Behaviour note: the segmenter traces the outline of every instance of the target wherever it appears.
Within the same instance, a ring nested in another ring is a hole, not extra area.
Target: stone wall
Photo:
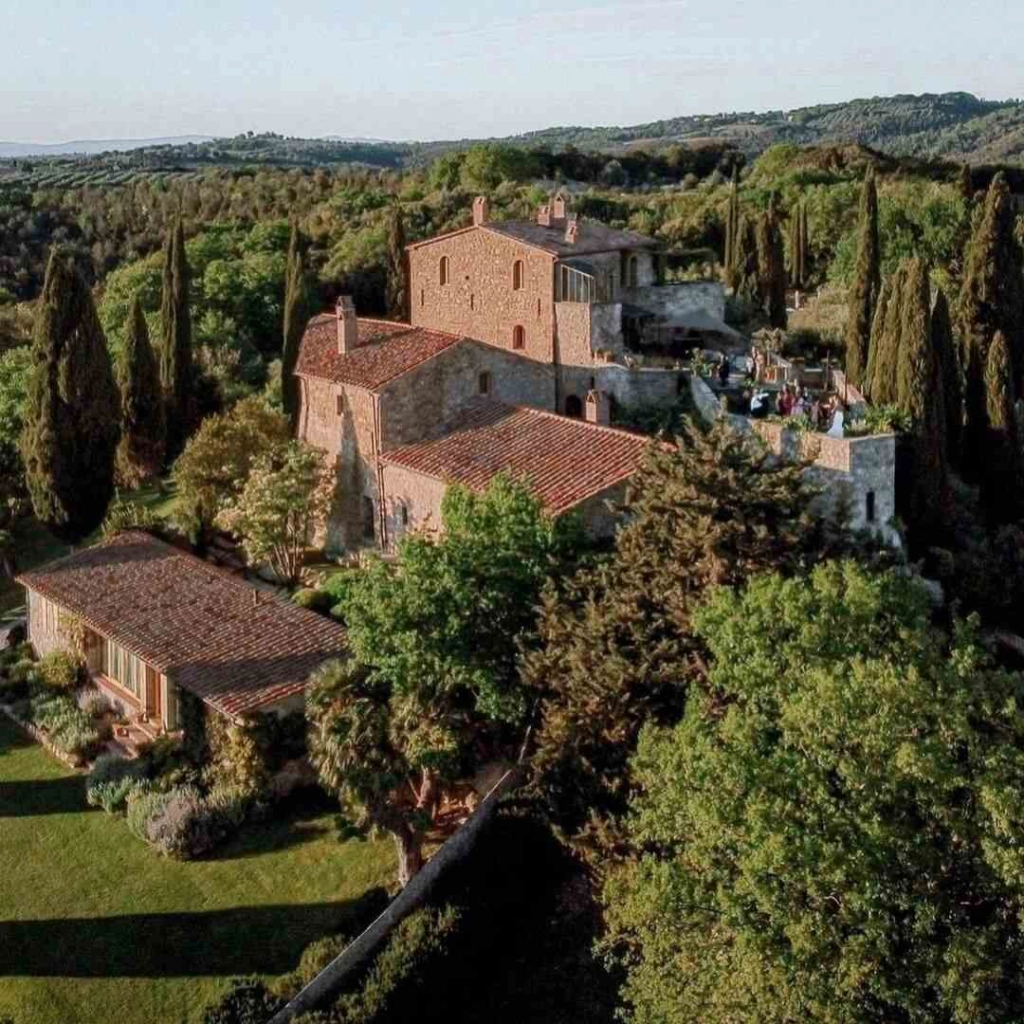
[[[366,544],[363,497],[367,498],[380,508],[376,468],[377,446],[377,400],[374,394],[361,388],[300,377],[300,405],[298,437],[327,452],[336,465],[336,484],[334,502],[324,538],[326,551],[333,553]]]
[[[851,529],[872,531],[889,545],[900,546],[901,542],[893,523],[896,514],[895,485],[896,447],[893,434],[858,437],[831,438],[823,434],[793,431],[776,421],[756,420],[728,413],[729,422],[738,430],[756,432],[773,453],[783,458],[811,459],[814,463],[808,471],[811,478],[823,491],[819,506],[824,513],[846,512]],[[699,413],[708,423],[724,414],[717,397],[705,381],[690,374],[691,393]]]
[[[28,639],[37,656],[41,658],[55,650],[67,650],[70,644],[61,627],[61,614],[59,606],[46,600],[33,591],[26,589],[26,598],[28,610],[27,619],[27,627]]]
[[[682,371],[652,367],[637,367],[629,368],[616,363],[600,365],[594,371],[600,389],[613,396],[617,403],[629,406],[671,406],[677,402],[682,389],[687,386],[686,376]]]
[[[418,529],[439,530],[441,526],[441,505],[447,486],[443,481],[416,472],[405,467],[385,464],[382,468],[385,497],[385,523],[388,547],[393,548],[403,535]]]
[[[572,511],[581,516],[584,530],[589,538],[600,539],[613,537],[621,521],[621,515],[612,508],[623,501],[628,485],[626,480],[587,499],[575,507]]]
[[[402,536],[416,530],[441,530],[441,505],[448,486],[445,482],[402,466],[384,464],[382,474],[385,497],[385,520],[389,549],[393,549]],[[580,515],[586,534],[594,539],[613,536],[620,517],[608,505],[622,502],[628,482],[624,481],[584,500],[571,511]]]
[[[721,283],[712,281],[693,281],[647,286],[629,290],[624,297],[627,301],[643,307],[660,317],[671,317],[699,310],[705,311],[719,320],[725,320],[725,291]]]
[[[435,357],[384,386],[380,391],[381,451],[419,441],[432,434],[470,401],[481,396],[481,374],[488,374],[488,394],[492,398],[510,405],[525,405],[550,411],[554,409],[555,376],[553,367],[478,342],[467,340],[445,350]]]
[[[520,769],[514,769],[505,774],[483,800],[471,817],[440,848],[379,917],[293,999],[270,1020],[269,1024],[286,1024],[296,1016],[326,1005],[369,965],[385,944],[390,934],[399,923],[426,903],[440,880],[464,861],[493,817],[503,796],[513,790],[520,780]]]
[[[502,349],[512,350],[514,326],[523,326],[526,335],[522,356],[550,364],[553,360],[554,320],[554,255],[482,228],[471,228],[409,248],[411,324],[472,337]],[[524,262],[524,281],[521,290],[513,290],[513,266],[518,259]],[[449,284],[440,284],[440,263],[443,256],[449,259]]]

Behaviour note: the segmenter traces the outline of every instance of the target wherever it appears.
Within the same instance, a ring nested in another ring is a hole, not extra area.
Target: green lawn
[[[72,548],[56,538],[32,516],[17,521],[14,528],[16,560],[18,571],[27,571],[70,552]],[[151,485],[134,492],[126,492],[120,496],[125,500],[131,500],[150,508],[161,515],[169,515],[173,510],[176,500],[172,485],[165,484],[161,487]],[[24,592],[13,580],[0,579],[0,620],[23,610]],[[83,543],[90,544],[98,538],[98,533]]]
[[[211,859],[185,864],[160,858],[129,833],[123,821],[85,806],[83,777],[71,773],[0,716],[0,1016],[11,1015],[17,1024],[173,1024],[199,1020],[203,1006],[223,989],[228,978],[244,973],[280,974],[294,967],[304,946],[327,931],[352,929],[366,914],[365,892],[392,881],[395,866],[390,842],[338,841],[330,808],[296,810],[290,817],[254,826]]]

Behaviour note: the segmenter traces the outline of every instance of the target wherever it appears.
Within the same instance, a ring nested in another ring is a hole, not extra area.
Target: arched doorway
[[[570,395],[566,397],[565,406],[565,414],[569,417],[578,418],[582,418],[583,414],[583,404],[581,399],[575,395]]]

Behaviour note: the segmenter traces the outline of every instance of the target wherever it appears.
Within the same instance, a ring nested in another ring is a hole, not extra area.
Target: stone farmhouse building
[[[144,532],[128,531],[17,577],[27,594],[29,640],[39,657],[57,649],[82,649],[90,678],[126,719],[143,722],[150,735],[177,731],[185,726],[180,708],[182,690],[191,693],[212,710],[232,720],[257,712],[282,714],[302,707],[304,688],[311,673],[325,661],[344,655],[347,633],[341,625],[265,590],[257,589],[239,577]]]
[[[654,239],[575,218],[561,195],[529,221],[490,222],[486,198],[477,198],[469,227],[408,246],[410,324],[359,318],[350,299],[342,296],[335,311],[313,318],[302,340],[296,368],[300,395],[298,437],[327,451],[337,461],[337,503],[326,532],[329,551],[371,545],[390,550],[405,531],[439,522],[441,497],[453,481],[481,491],[502,470],[529,478],[548,511],[556,515],[579,508],[591,533],[604,536],[614,529],[607,502],[620,497],[644,455],[647,440],[610,426],[613,403],[673,403],[686,383],[673,365],[642,366],[645,341],[664,346],[709,333],[730,334],[723,322],[725,294],[716,282],[661,285],[660,257]]]

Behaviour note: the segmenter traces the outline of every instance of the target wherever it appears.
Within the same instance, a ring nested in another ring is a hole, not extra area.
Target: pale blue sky
[[[632,124],[680,114],[791,107],[869,95],[962,89],[991,99],[1024,95],[1020,47],[1024,34],[1024,4],[1019,0],[863,0],[840,4],[833,0],[595,0],[463,0],[277,3],[260,0],[0,0],[0,140],[40,142],[271,130],[302,137],[336,134],[405,140],[500,135],[558,124]]]

